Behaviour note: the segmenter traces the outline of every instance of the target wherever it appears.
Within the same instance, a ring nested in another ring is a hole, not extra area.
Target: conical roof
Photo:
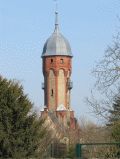
[[[58,14],[56,11],[55,15],[56,13],[55,28],[55,29],[53,33],[47,40],[44,45],[43,51],[42,53],[42,57],[49,56],[59,56],[57,55],[61,56],[59,55],[64,56],[71,56],[72,58],[72,54],[70,45],[67,39],[61,34],[59,30],[58,18]]]

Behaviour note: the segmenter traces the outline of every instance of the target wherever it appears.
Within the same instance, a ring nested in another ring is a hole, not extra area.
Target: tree
[[[83,117],[84,118],[80,118],[80,143],[98,143],[109,142],[110,140],[109,135],[110,137],[110,133],[107,127],[102,125],[99,125]]]
[[[110,47],[109,45],[102,60],[98,63],[93,71],[94,74],[97,80],[96,82],[96,86],[101,90],[104,91],[102,90],[107,90],[114,86],[117,86],[115,87],[119,88],[120,78],[120,33],[118,33],[117,36],[114,37],[113,43]]]
[[[101,126],[89,121],[90,120],[87,120],[83,118],[81,118],[80,123],[81,128],[80,137],[80,143],[90,143],[88,144],[93,143],[109,143],[111,140],[109,128],[105,126]],[[95,158],[96,157],[100,158],[98,157],[104,158],[113,157],[113,154],[118,154],[115,152],[118,152],[116,148],[116,146],[112,145],[99,145],[95,144],[97,145],[89,145],[83,146],[82,150],[82,154],[86,156],[87,157]]]
[[[0,76],[0,157],[3,158],[16,158],[14,159],[20,158],[37,157],[41,152],[39,148],[41,144],[41,139],[45,137],[46,132],[42,125],[43,125],[43,121],[38,118],[36,114],[30,110],[33,108],[33,104],[28,99],[27,95],[24,95],[23,89],[24,88],[18,84],[20,83],[10,80],[8,80]]]
[[[108,125],[112,127],[111,129],[111,133],[112,139],[113,137],[116,141],[120,141],[120,96],[118,97],[116,97],[115,101],[114,101],[112,109],[108,112],[110,112],[109,123]]]
[[[112,44],[110,45],[112,46],[108,46],[104,56],[102,60],[98,63],[92,73],[96,77],[95,90],[92,91],[91,96],[91,98],[87,98],[87,102],[93,109],[93,113],[97,114],[96,115],[101,117],[105,119],[108,126],[108,121],[109,123],[109,129],[110,133],[109,136],[111,141],[120,141],[119,134],[120,136],[120,120],[118,120],[118,117],[120,117],[120,111],[118,111],[120,108],[120,32],[118,32],[117,36],[115,36]],[[97,94],[98,96],[98,98],[96,98],[95,94]]]
[[[91,98],[87,98],[87,103],[92,106],[94,113],[98,115],[103,117],[108,120],[109,118],[109,111],[112,107],[112,105],[114,98],[120,94],[120,32],[118,32],[116,36],[115,36],[112,44],[110,45],[112,46],[108,46],[105,52],[105,54],[102,60],[100,60],[93,70],[92,72],[93,74],[96,78],[95,88],[93,91],[92,89]],[[97,92],[101,98],[102,95],[102,99],[100,100],[98,100],[94,94]],[[95,93],[94,92],[95,90]]]

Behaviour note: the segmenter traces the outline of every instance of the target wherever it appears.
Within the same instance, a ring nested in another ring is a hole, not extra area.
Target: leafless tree
[[[105,54],[102,60],[98,63],[93,71],[93,73],[95,76],[97,80],[96,82],[96,86],[97,86],[99,90],[106,91],[109,89],[113,88],[113,86],[118,88],[119,88],[120,80],[120,33],[118,33],[117,36],[114,37],[113,43],[110,47],[109,45],[107,49],[105,52]]]
[[[87,143],[102,143],[109,142],[107,143],[111,142],[110,132],[108,128],[105,126],[100,126],[88,120],[85,119],[87,118],[80,118],[81,131],[80,134],[80,143],[86,144]],[[105,146],[101,145],[102,146],[95,144],[97,145],[89,145],[83,146],[82,153],[87,157],[91,157],[91,158],[100,156],[104,158],[109,155],[109,157],[114,154],[113,153],[117,152],[117,150],[115,146],[111,145],[103,145]]]
[[[81,117],[79,121],[80,123],[80,129],[81,127],[80,135],[80,139],[81,143],[99,143],[103,142],[107,141],[106,142],[110,141],[109,134],[109,132],[106,128],[106,127],[98,125],[95,123],[91,121],[86,119],[87,118],[82,117],[82,119]]]
[[[91,96],[90,98],[86,98],[87,104],[88,104],[93,108],[92,112],[98,116],[99,116],[103,117],[108,120],[109,115],[109,111],[111,108],[113,101],[115,97],[120,95],[120,32],[118,32],[116,36],[113,39],[113,43],[109,46],[107,48],[105,52],[105,54],[102,60],[98,62],[98,63],[92,72],[95,77],[96,77],[96,81],[95,85],[94,90],[91,91]],[[97,97],[96,99],[96,92],[101,99],[99,101]],[[99,91],[99,95],[98,93]]]

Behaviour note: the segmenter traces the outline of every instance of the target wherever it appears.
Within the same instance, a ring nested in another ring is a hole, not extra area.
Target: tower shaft
[[[71,57],[63,56],[50,56],[52,57],[47,57],[43,58],[43,65],[44,83],[45,87],[44,88],[44,103],[47,107],[49,111],[56,111],[61,105],[65,107],[65,109],[69,109],[70,105],[70,89],[71,89],[70,85],[71,67]]]

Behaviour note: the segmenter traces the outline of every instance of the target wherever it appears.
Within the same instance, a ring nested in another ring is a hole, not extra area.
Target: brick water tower
[[[52,34],[47,40],[44,45],[42,56],[43,67],[44,83],[42,84],[42,88],[44,91],[44,103],[45,107],[44,107],[43,111],[41,111],[42,116],[53,114],[59,122],[63,124],[65,127],[74,128],[75,128],[75,123],[74,112],[71,108],[71,97],[70,97],[72,86],[73,85],[70,78],[71,77],[72,67],[72,59],[73,55],[72,54],[70,45],[67,39],[60,33],[58,19],[58,12],[55,12],[55,28],[53,33]]]

